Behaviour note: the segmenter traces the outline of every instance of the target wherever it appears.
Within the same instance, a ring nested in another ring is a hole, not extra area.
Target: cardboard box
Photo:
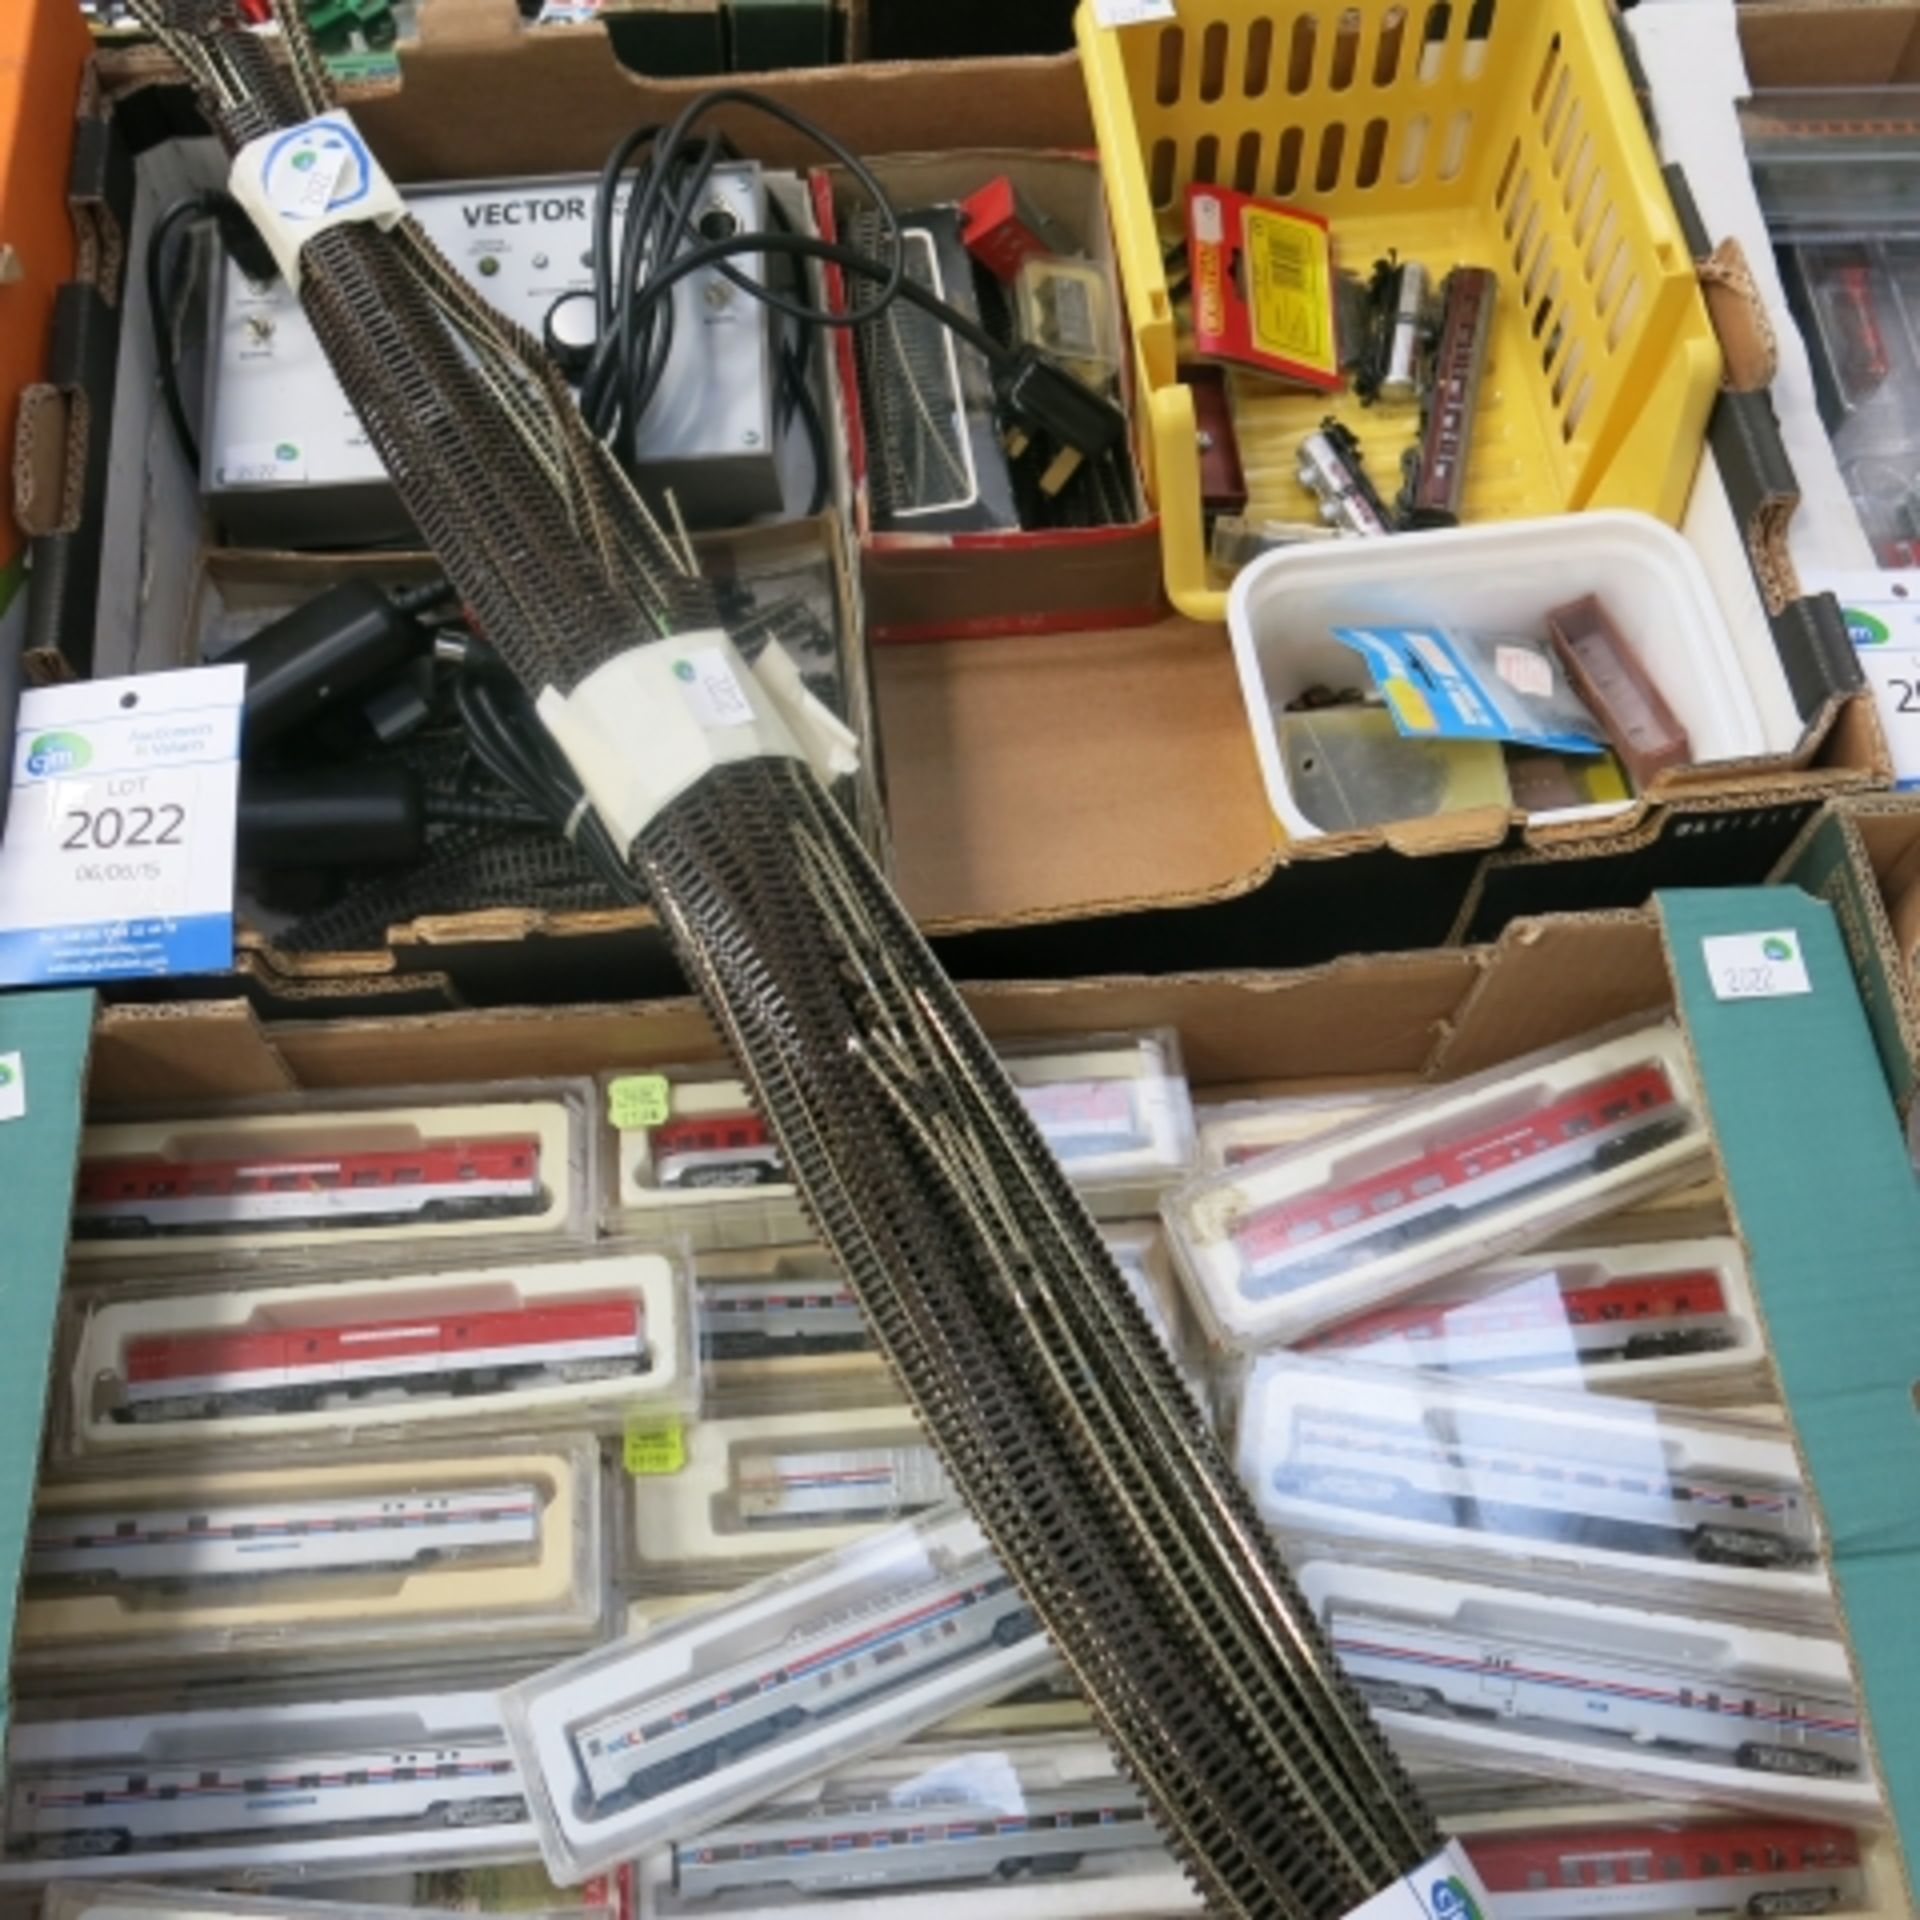
[[[106,458],[112,428],[117,318],[125,272],[132,169],[89,66],[91,39],[75,8],[58,0],[16,0],[0,23],[0,445],[13,478],[0,495],[0,655],[11,683],[22,648],[40,674],[86,665],[100,570]],[[22,591],[24,541],[34,542],[32,594]]]
[[[1132,523],[1093,528],[991,533],[919,533],[876,531],[872,524],[853,340],[845,330],[835,335],[853,469],[855,527],[871,638],[878,642],[1061,632],[1151,624],[1164,613],[1158,519],[1146,506],[1138,471],[1127,456],[1137,507]],[[893,158],[873,169],[881,186],[900,211],[957,202],[1003,174],[1019,194],[1068,233],[1108,281],[1116,317],[1124,311],[1098,163],[1083,155],[971,147],[967,150]],[[838,171],[816,174],[816,206],[822,231],[834,238],[864,200],[855,183]],[[842,286],[838,299],[860,298],[863,288]]]
[[[902,894],[955,968],[970,977],[1065,976],[1112,967],[1156,973],[1191,964],[1300,967],[1349,951],[1490,938],[1516,916],[1572,907],[1639,907],[1659,886],[1760,881],[1822,800],[1889,777],[1870,700],[1821,698],[1799,754],[1720,775],[1672,803],[1573,835],[1412,829],[1288,857],[1264,801],[1225,635],[1181,620],[977,646],[965,639],[879,649],[874,664]],[[355,96],[355,114],[397,175],[406,180],[592,168],[632,125],[671,119],[698,83],[642,79],[620,68],[595,27],[523,33],[510,0],[429,0],[396,87]],[[677,990],[678,972],[649,916],[630,911],[562,915],[520,910],[415,919],[361,953],[291,958],[258,943],[242,951],[234,985],[267,1011],[630,997]],[[832,68],[772,77],[769,89],[867,153],[913,152],[938,128],[971,150],[1014,149],[1034,168],[1090,170],[1059,159],[1092,139],[1078,64],[1067,56],[884,68]],[[129,449],[155,451],[115,468],[101,632],[134,635],[143,665],[178,645],[196,567],[193,502],[152,413],[153,380],[129,326],[119,430]],[[1734,579],[1752,603],[1745,643],[1771,675],[1790,736],[1798,722],[1736,521],[1722,508]],[[162,60],[148,49],[115,55],[109,74],[130,115],[156,116]],[[782,126],[728,111],[720,121],[751,152],[784,165],[815,159]],[[950,572],[963,556],[944,546],[888,558]],[[904,178],[935,180],[935,161],[900,161]],[[1058,606],[1058,588],[1030,585],[1036,607]],[[992,584],[1004,552],[968,576]],[[142,161],[152,169],[176,152],[177,142]],[[1097,543],[1075,553],[1103,568]]]
[[[25,388],[44,379],[56,290],[72,276],[76,243],[65,205],[64,174],[75,130],[73,110],[90,44],[74,9],[48,1],[10,9],[0,28],[0,446],[14,447],[19,403]],[[0,507],[0,638],[23,631],[24,537],[9,508]]]
[[[1911,1113],[1920,1089],[1920,808],[1910,799],[1868,797],[1834,803],[1809,823],[1781,861],[1774,877],[1823,899],[1833,911],[1855,970],[1856,981],[1891,1090],[1902,1111]]]
[[[1311,972],[1130,978],[976,987],[969,998],[998,1040],[1173,1024],[1197,1090],[1210,1099],[1251,1092],[1309,1092],[1459,1077],[1629,1016],[1679,1010],[1713,1117],[1729,1210],[1744,1246],[1802,1452],[1822,1504],[1854,1656],[1875,1716],[1880,1764],[1905,1835],[1920,1839],[1920,1632],[1910,1601],[1920,1550],[1909,1494],[1920,1453],[1910,1400],[1920,1323],[1911,1249],[1920,1242],[1920,1202],[1834,915],[1792,887],[1666,894],[1658,911],[1517,923],[1493,949],[1349,959]],[[695,1006],[669,1001],[545,1012],[523,1008],[407,1019],[356,1019],[263,1026],[241,1002],[108,1010],[99,1022],[91,1070],[95,1103],[137,1109],[274,1090],[468,1082],[476,1075],[571,1074],[713,1057],[715,1040]],[[1718,937],[1779,932],[1803,953],[1810,990],[1782,998],[1718,1000],[1703,943]]]

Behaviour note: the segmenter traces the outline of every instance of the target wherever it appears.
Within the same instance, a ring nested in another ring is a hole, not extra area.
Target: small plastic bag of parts
[[[1264,1519],[1304,1558],[1310,1541],[1339,1539],[1425,1569],[1490,1574],[1500,1565],[1544,1589],[1601,1596],[1629,1590],[1674,1608],[1700,1604],[1744,1620],[1832,1626],[1833,1604],[1819,1528],[1788,1433],[1615,1396],[1432,1377],[1418,1368],[1374,1368],[1349,1360],[1269,1354],[1255,1362],[1244,1383],[1237,1422],[1239,1471]]]
[[[724,1825],[697,1830],[639,1863],[640,1920],[691,1920],[703,1914],[766,1920],[827,1910],[851,1920],[1002,1920],[1009,1906],[1008,1883],[1045,1886],[1045,1912],[1055,1920],[1153,1920],[1192,1908],[1195,1896],[1161,1839],[1139,1791],[1117,1776],[1104,1743],[1084,1739],[1012,1739],[993,1747],[930,1740],[838,1769]]]
[[[1250,1349],[1290,1344],[1339,1319],[1397,1300],[1428,1282],[1532,1245],[1576,1223],[1682,1182],[1706,1162],[1708,1133],[1682,1037],[1670,1022],[1620,1028],[1535,1054],[1446,1088],[1433,1090],[1330,1134],[1196,1180],[1164,1203],[1169,1238],[1198,1310],[1219,1344]]]
[[[617,1427],[629,1414],[668,1419],[699,1404],[687,1263],[668,1253],[611,1242],[593,1249],[511,1251],[490,1264],[401,1267],[367,1278],[263,1276],[200,1291],[100,1292],[70,1299],[62,1331],[60,1399],[50,1448],[55,1459],[144,1461],[252,1441],[289,1449],[383,1437],[423,1439],[439,1434]]]
[[[142,1478],[43,1482],[18,1615],[14,1670],[43,1686],[70,1686],[108,1669],[244,1661],[253,1673],[348,1662],[359,1668],[469,1653],[553,1658],[592,1643],[602,1626],[606,1577],[600,1451],[590,1437],[570,1436],[549,1442],[484,1441],[453,1452],[415,1449],[403,1456],[326,1453],[283,1465],[209,1468],[202,1457]]]
[[[625,1582],[638,1592],[730,1589],[855,1542],[955,1498],[943,1469],[910,1407],[898,1399],[872,1407],[701,1418],[684,1431],[684,1457],[673,1472],[633,1474],[624,1498],[629,1529],[623,1556]]]
[[[1105,276],[1088,262],[1047,256],[1030,256],[1020,265],[1012,290],[1017,337],[1054,361],[1093,391],[1110,393],[1118,390],[1120,367],[1120,338]]]
[[[1407,739],[1385,708],[1366,706],[1335,707],[1278,715],[1278,742],[1290,790],[1301,812],[1316,826],[1329,833],[1391,824],[1485,808],[1509,810],[1513,799],[1500,747],[1484,741]]]
[[[1570,684],[1550,645],[1523,635],[1490,635],[1433,627],[1340,626],[1334,637],[1360,655],[1399,732],[1410,738],[1492,741],[1571,754],[1603,751],[1602,724]]]
[[[208,1272],[232,1266],[390,1263],[402,1248],[421,1258],[512,1240],[591,1237],[590,1084],[552,1081],[334,1097],[310,1095],[168,1120],[107,1123],[87,1128],[82,1143],[70,1254],[81,1281],[136,1267],[144,1279],[160,1265]]]
[[[1327,1555],[1301,1566],[1298,1580],[1350,1678],[1373,1708],[1397,1751],[1419,1772],[1439,1763],[1592,1784],[1611,1795],[1672,1801],[1704,1800],[1804,1820],[1877,1821],[1882,1808],[1843,1645],[1829,1633],[1740,1624],[1694,1610],[1649,1608],[1629,1586],[1604,1599],[1532,1592],[1523,1586],[1441,1577]]]
[[[23,1710],[9,1725],[7,1818],[0,1886],[31,1886],[75,1876],[98,1878],[104,1858],[124,1875],[271,1875],[281,1880],[522,1859],[535,1849],[521,1773],[504,1735],[495,1692],[498,1667],[473,1677],[444,1679],[433,1690],[363,1692],[346,1682],[294,1692],[260,1689],[210,1705],[186,1707],[125,1697],[79,1702],[59,1713]]]
[[[887,1747],[949,1715],[1010,1693],[1050,1669],[1055,1657],[1036,1617],[964,1511],[948,1508],[743,1591],[650,1632],[525,1681],[500,1696],[511,1741],[525,1775],[548,1869],[563,1884],[778,1796],[804,1778]]]
[[[1587,1390],[1643,1395],[1666,1403],[1730,1403],[1760,1399],[1766,1392],[1767,1355],[1743,1255],[1732,1238],[1707,1237],[1693,1240],[1568,1248],[1483,1265],[1397,1301],[1340,1319],[1295,1343],[1302,1354],[1353,1359],[1378,1367],[1415,1367],[1461,1379],[1503,1378],[1550,1386],[1577,1384]]]

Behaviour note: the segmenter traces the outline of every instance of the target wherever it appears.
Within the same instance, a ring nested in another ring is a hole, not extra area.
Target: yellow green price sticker
[[[624,1430],[623,1460],[627,1472],[637,1477],[668,1475],[682,1471],[686,1464],[686,1449],[683,1423],[647,1424],[632,1422]]]
[[[661,1075],[630,1075],[611,1081],[607,1090],[610,1123],[617,1131],[626,1132],[650,1129],[664,1124],[670,1115],[671,1089],[669,1081]]]

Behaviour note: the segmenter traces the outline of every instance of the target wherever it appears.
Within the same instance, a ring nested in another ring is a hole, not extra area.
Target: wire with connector
[[[571,842],[604,878],[617,897],[632,895],[632,880],[626,862],[522,686],[495,651],[481,639],[443,640],[438,657],[457,666],[453,695],[472,757],[495,779]]]
[[[205,190],[176,201],[158,216],[149,235],[144,260],[146,292],[155,341],[162,401],[184,458],[197,470],[200,464],[199,438],[188,415],[179,380],[178,351],[173,319],[177,249],[185,230],[208,220],[217,225],[223,245],[248,278],[265,283],[277,278],[278,270],[272,256],[238,202],[222,190]]]
[[[595,202],[593,293],[562,295],[548,312],[546,332],[550,349],[561,344],[555,318],[569,302],[592,298],[598,334],[580,367],[579,401],[590,425],[629,466],[635,460],[642,423],[665,375],[673,337],[673,289],[691,274],[710,270],[799,327],[805,343],[816,329],[850,330],[873,324],[897,299],[911,301],[983,356],[992,372],[996,402],[1010,451],[1017,457],[1042,439],[1056,450],[1041,487],[1055,494],[1081,462],[1109,453],[1124,443],[1129,428],[1123,411],[1028,343],[1012,347],[909,275],[901,222],[883,186],[865,162],[831,133],[779,101],[746,89],[722,87],[695,97],[670,126],[636,129],[616,147],[602,170]],[[706,116],[729,106],[769,116],[831,156],[882,216],[882,248],[871,253],[776,224],[765,231],[724,233],[701,228],[702,193],[715,167],[735,156],[735,147],[719,134],[696,135]],[[864,298],[854,291],[842,305],[812,305],[741,271],[735,262],[752,257],[820,262],[875,288]],[[620,186],[634,172],[624,213],[617,208]],[[824,428],[816,439],[816,465],[824,473]],[[794,367],[783,361],[788,392],[795,390]],[[804,391],[805,346],[801,346],[798,388]]]

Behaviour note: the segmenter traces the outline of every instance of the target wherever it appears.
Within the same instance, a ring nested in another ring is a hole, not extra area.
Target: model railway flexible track
[[[791,1170],[954,1480],[1075,1674],[1195,1880],[1219,1912],[1275,1920],[1335,1920],[1436,1852],[1437,1834],[1297,1592],[1207,1425],[972,1018],[812,773],[797,761],[767,758],[722,765],[663,806],[625,854],[746,1076]],[[384,236],[357,225],[318,234],[302,253],[304,307],[409,508],[478,625],[527,687],[568,694],[616,653],[713,622],[670,547],[582,426],[556,373],[529,342],[485,310],[413,227]],[[239,26],[228,0],[139,0],[142,14],[186,65],[230,148],[306,120],[330,100],[296,8],[277,6],[292,73]]]

